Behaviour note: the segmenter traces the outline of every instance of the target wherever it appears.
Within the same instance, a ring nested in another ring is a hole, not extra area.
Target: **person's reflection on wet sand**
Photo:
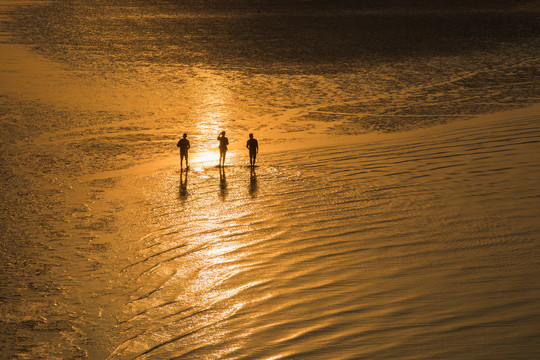
[[[251,167],[250,178],[249,192],[250,196],[254,198],[255,197],[257,196],[258,188],[258,184],[256,175],[254,167]]]
[[[180,174],[180,178],[179,195],[180,199],[184,200],[186,199],[188,195],[187,187],[188,175],[188,171],[186,170],[182,170],[181,168]]]
[[[220,173],[220,195],[223,201],[224,199],[225,201],[227,194],[227,184],[226,180],[225,169],[224,167],[220,167],[219,169]]]

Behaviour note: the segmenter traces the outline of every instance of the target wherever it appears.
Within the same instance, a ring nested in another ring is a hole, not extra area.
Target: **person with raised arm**
[[[219,167],[224,167],[227,149],[228,149],[229,140],[228,139],[225,135],[225,131],[222,131],[220,135],[219,135],[217,139],[220,142],[219,146],[220,152]]]

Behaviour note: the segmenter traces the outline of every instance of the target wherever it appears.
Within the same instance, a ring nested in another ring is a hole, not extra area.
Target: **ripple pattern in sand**
[[[130,263],[124,269],[124,291],[129,300],[119,319],[118,332],[123,337],[109,358],[178,359],[240,358],[251,359],[378,359],[535,358],[540,351],[530,340],[540,336],[537,277],[540,273],[537,213],[540,165],[534,159],[540,149],[540,128],[536,119],[523,117],[513,122],[493,121],[488,124],[474,121],[386,139],[376,143],[265,155],[254,175],[237,163],[225,168],[225,185],[217,168],[192,166],[184,190],[178,188],[178,174],[173,168],[145,181],[152,231],[138,241]]]

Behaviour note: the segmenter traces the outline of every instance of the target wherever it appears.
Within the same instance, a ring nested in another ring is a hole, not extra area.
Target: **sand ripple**
[[[226,197],[222,194],[218,169],[194,165],[188,176],[189,196],[178,196],[178,173],[171,167],[147,182],[153,231],[139,240],[133,261],[124,268],[126,294],[130,298],[120,317],[117,333],[126,334],[109,358],[252,358],[331,358],[335,359],[374,358],[460,358],[474,350],[475,358],[532,358],[539,352],[529,340],[539,335],[538,290],[533,285],[540,270],[535,236],[540,229],[534,217],[540,192],[537,180],[540,167],[534,159],[540,148],[540,129],[535,118],[523,116],[510,122],[501,120],[465,122],[413,134],[392,136],[379,142],[295,152],[266,155],[256,173],[258,193],[252,196],[250,170],[236,164],[226,168]]]

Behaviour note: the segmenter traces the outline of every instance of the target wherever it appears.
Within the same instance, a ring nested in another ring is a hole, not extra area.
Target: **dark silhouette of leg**
[[[219,166],[222,167],[222,166],[224,167],[226,156],[226,151],[221,151],[220,154]]]
[[[183,161],[182,152],[180,148],[180,154],[179,152],[180,158],[180,170],[182,170],[183,165]]]
[[[180,159],[181,170],[183,167],[183,163],[185,158],[186,166],[186,170],[189,165],[188,164],[188,157],[187,153],[181,153],[180,155],[181,161]]]

